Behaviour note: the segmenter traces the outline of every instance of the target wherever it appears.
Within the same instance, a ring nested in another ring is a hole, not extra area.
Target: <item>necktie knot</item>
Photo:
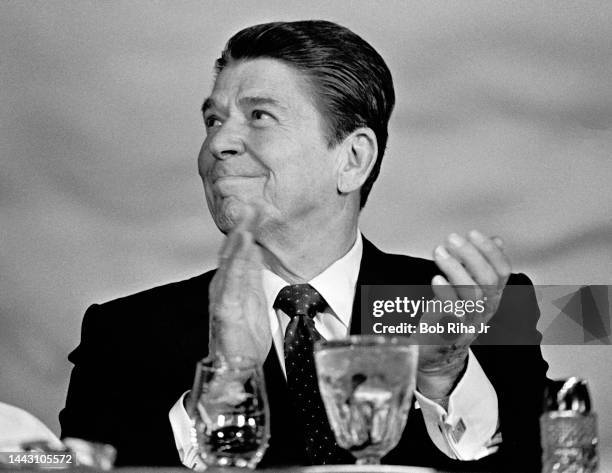
[[[308,284],[289,285],[282,288],[277,297],[274,304],[274,309],[279,309],[292,318],[305,315],[310,317],[314,317],[318,313],[322,312],[327,306],[326,301],[315,288]]]

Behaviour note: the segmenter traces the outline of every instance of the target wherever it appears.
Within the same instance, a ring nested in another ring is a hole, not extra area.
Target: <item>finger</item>
[[[230,255],[234,253],[239,240],[239,233],[234,231],[229,233],[219,254],[219,258],[218,267],[210,287],[209,294],[211,294],[211,300],[213,299],[212,295],[217,294],[219,290],[226,278],[228,262]]]
[[[245,255],[249,247],[245,245],[246,240],[253,238],[246,228],[254,226],[254,221],[257,217],[256,212],[247,205],[238,224],[228,235],[220,253],[219,266],[210,286],[209,292],[211,301],[216,298],[211,295],[224,295],[225,302],[236,295],[232,292],[229,297],[225,294],[228,281],[232,283],[230,289],[233,290],[236,285],[236,278],[240,273],[244,261],[234,261],[241,248]],[[228,270],[231,266],[232,270],[228,275]],[[250,234],[245,237],[245,232]],[[238,256],[240,259],[244,256]]]
[[[244,305],[254,309],[247,314],[247,318],[250,322],[251,330],[262,330],[262,324],[267,323],[267,313],[265,300],[265,296],[261,274],[260,256],[258,254],[260,251],[257,245],[251,245],[250,253],[243,279],[244,283],[244,288],[242,292],[248,303]],[[263,318],[266,320],[259,320]]]
[[[472,278],[481,286],[489,286],[496,288],[499,278],[493,267],[489,263],[485,257],[477,247],[469,241],[456,233],[452,233],[448,238],[450,252],[464,265]]]
[[[493,240],[493,241],[499,248],[502,252],[505,248],[505,244],[502,238],[498,236],[494,236],[490,238]]]
[[[504,286],[511,272],[511,265],[509,260],[503,252],[503,242],[500,237],[487,238],[481,233],[473,229],[469,234],[470,241],[478,248],[483,256],[484,256],[498,276],[498,288]]]
[[[222,302],[233,303],[240,301],[242,281],[244,274],[249,263],[248,256],[249,249],[252,244],[252,235],[248,232],[243,231],[237,234],[237,243],[234,252],[228,257],[223,277],[220,283],[220,287]]]
[[[263,269],[264,265],[263,255],[262,251],[262,247],[253,241],[249,255],[249,259],[253,268],[259,270]]]
[[[224,263],[230,256],[235,250],[239,240],[240,229],[238,225],[229,233],[221,250],[219,256],[219,264],[223,265]]]
[[[247,205],[244,208],[241,214],[239,223],[231,230],[220,253],[220,258],[221,262],[229,258],[231,254],[235,251],[240,239],[239,234],[245,232],[245,231],[250,232],[255,224],[255,222],[258,217],[257,212],[252,207]]]
[[[463,299],[468,299],[479,298],[483,295],[479,287],[466,270],[459,260],[449,253],[445,246],[439,245],[434,252],[434,260],[438,266],[445,275],[447,280],[456,288],[459,296]]]
[[[437,275],[432,279],[431,284],[432,290],[434,294],[436,302],[440,301],[439,305],[434,304],[430,307],[428,303],[423,309],[422,317],[420,318],[419,323],[424,323],[432,325],[439,323],[445,319],[446,315],[442,307],[446,301],[451,301],[454,303],[459,298],[453,286],[441,275]],[[439,334],[421,330],[418,330],[415,339],[419,345],[426,345],[430,346],[443,344],[447,343],[441,338]]]
[[[251,239],[251,242],[245,250],[244,259],[245,257],[245,264],[243,276],[245,287],[250,287],[255,281],[261,283],[261,270],[263,267],[263,257],[261,253],[261,248],[253,241],[253,237],[251,233],[247,232]]]
[[[241,228],[254,234],[257,227],[260,222],[261,218],[261,212],[257,209],[259,208],[249,205],[245,207],[245,210],[243,216],[243,218],[240,223]]]
[[[442,301],[450,300],[451,301],[456,301],[459,297],[455,289],[443,276],[437,275],[432,280],[432,290],[436,298]]]
[[[272,339],[268,317],[269,313],[264,290],[262,277],[263,259],[261,252],[261,247],[254,243],[249,248],[247,259],[247,263],[243,278],[243,286],[241,292],[243,300],[242,304],[245,321],[251,332],[254,344],[258,347],[257,350],[264,359],[270,348]]]

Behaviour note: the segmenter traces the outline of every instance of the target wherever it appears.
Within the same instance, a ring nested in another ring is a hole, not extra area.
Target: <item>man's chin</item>
[[[235,228],[240,221],[225,215],[221,215],[213,218],[218,228],[223,234],[227,234],[231,232]]]
[[[222,233],[227,234],[241,222],[247,211],[247,205],[240,201],[233,199],[231,201],[222,203],[213,217],[214,220],[217,226]]]
[[[250,216],[251,223],[249,229],[257,240],[264,237],[275,226],[273,222],[278,221],[270,211],[271,207],[267,206],[261,205],[261,201],[256,204],[246,203],[233,197],[229,197],[220,202],[211,213],[214,221],[217,226],[222,233],[227,234],[231,232],[245,217]]]

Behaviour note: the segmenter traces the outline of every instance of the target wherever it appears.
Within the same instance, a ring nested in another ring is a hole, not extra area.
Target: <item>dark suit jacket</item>
[[[60,414],[62,437],[75,437],[113,444],[118,450],[117,465],[180,465],[168,417],[169,411],[183,392],[191,388],[196,362],[208,354],[208,287],[214,270],[188,280],[166,285],[89,308],[84,316],[80,344],[67,358],[74,364],[65,407]],[[476,462],[463,462],[450,459],[437,449],[427,434],[421,412],[413,407],[400,444],[383,459],[383,463],[433,466],[441,469],[474,471],[481,470],[539,471],[540,457],[538,420],[547,368],[539,346],[489,346],[476,344],[471,347],[497,393],[503,444],[497,453]],[[273,346],[264,366],[271,413],[271,441],[261,466],[302,463],[304,459],[294,416],[287,403],[286,383]],[[432,261],[383,253],[365,239],[351,326],[351,333],[360,333],[360,284],[410,284],[429,285],[433,276],[440,272]],[[498,311],[492,320],[491,338],[519,330],[523,339],[538,343],[541,338],[535,327],[540,313],[533,295],[527,303],[516,304],[504,296]],[[512,275],[509,284],[532,285],[525,275]]]

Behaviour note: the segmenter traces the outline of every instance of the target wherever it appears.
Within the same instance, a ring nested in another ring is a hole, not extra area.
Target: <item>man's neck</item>
[[[282,241],[266,241],[262,243],[265,264],[273,272],[291,284],[303,283],[312,279],[347,253],[354,244],[357,234],[357,218],[342,222],[338,221],[327,224],[327,228],[314,226],[307,230],[298,230],[291,232],[286,229],[282,234]]]

